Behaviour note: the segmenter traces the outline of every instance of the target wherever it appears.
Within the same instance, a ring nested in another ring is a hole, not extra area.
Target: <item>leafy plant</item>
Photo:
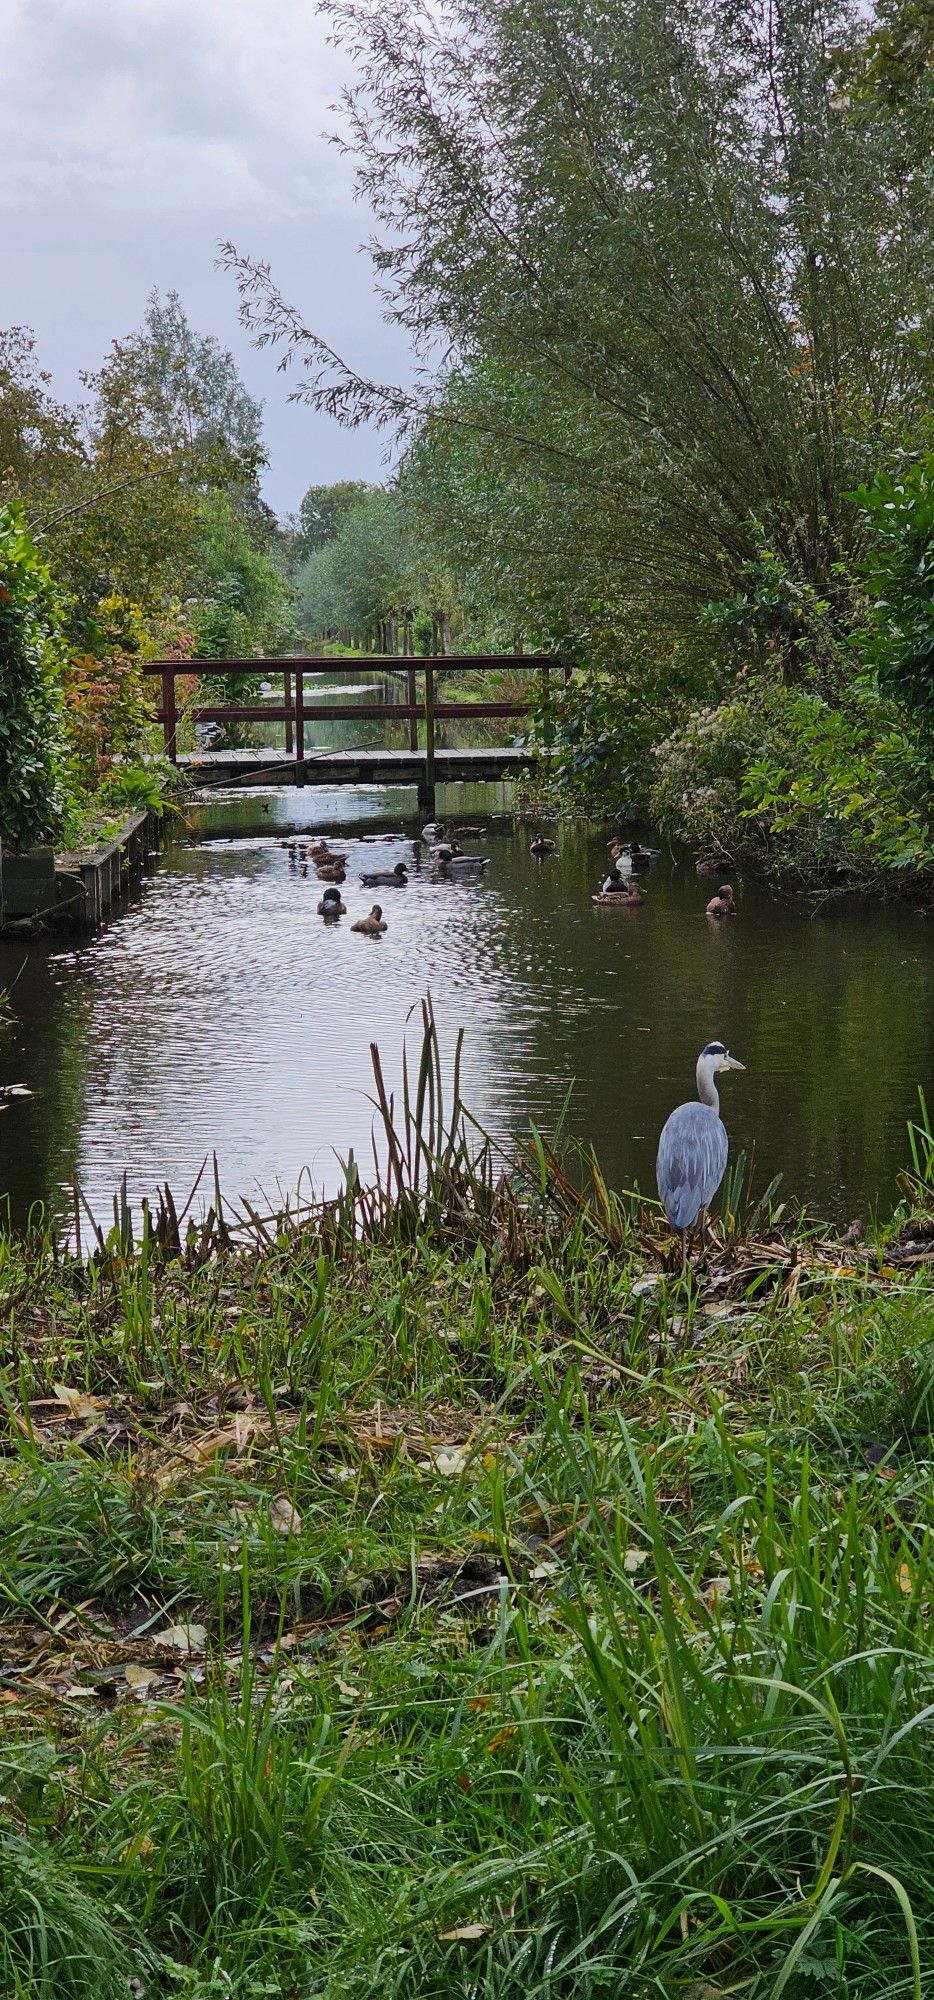
[[[53,838],[61,825],[66,802],[65,745],[63,722],[62,679],[66,661],[60,604],[51,577],[28,530],[22,505],[14,501],[0,508],[0,838],[15,849]]]

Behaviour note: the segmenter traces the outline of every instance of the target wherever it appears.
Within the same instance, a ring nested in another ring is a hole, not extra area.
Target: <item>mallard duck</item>
[[[429,822],[422,828],[421,835],[422,840],[432,844],[445,840],[446,829],[443,823]]]
[[[716,895],[709,901],[706,907],[706,913],[709,917],[716,918],[732,917],[737,914],[732,886],[728,883],[723,885]]]
[[[535,858],[541,859],[554,854],[557,850],[555,841],[538,833],[533,839],[530,846],[530,854]]]
[[[317,913],[327,919],[339,918],[347,913],[346,908],[338,888],[327,888],[317,906]]]
[[[695,863],[696,873],[699,878],[711,877],[728,872],[733,865],[731,857],[724,855],[703,857]]]
[[[374,904],[366,917],[359,920],[351,927],[353,931],[369,936],[377,936],[387,930],[387,924],[382,916],[382,907],[378,904]]]
[[[438,864],[448,864],[452,859],[461,857],[463,851],[455,840],[438,843],[429,849],[429,859]]]
[[[323,839],[311,845],[308,851],[311,857],[315,862],[336,863],[345,863],[348,857],[346,852],[338,853],[331,849],[327,841]]]
[[[342,861],[330,863],[323,862],[316,864],[316,874],[321,881],[330,881],[342,884],[346,879],[346,871]]]
[[[364,886],[384,886],[405,887],[408,882],[408,874],[405,863],[399,861],[392,871],[382,871],[363,873],[360,878],[361,882]]]
[[[469,855],[456,852],[445,861],[438,864],[442,873],[450,877],[468,877],[473,874],[481,874],[489,864],[489,857]]]
[[[598,892],[592,896],[593,904],[604,908],[617,907],[623,909],[634,909],[644,904],[646,900],[645,892],[634,886],[624,885],[622,893],[617,890],[612,892]]]
[[[460,839],[465,838],[471,838],[478,839],[486,836],[486,828],[478,826],[467,826],[465,827],[457,827],[452,829],[453,836]]]
[[[645,900],[645,893],[635,885],[623,879],[619,867],[614,865],[605,880],[600,891],[591,899],[595,904],[606,906],[616,905],[634,907],[641,905]]]

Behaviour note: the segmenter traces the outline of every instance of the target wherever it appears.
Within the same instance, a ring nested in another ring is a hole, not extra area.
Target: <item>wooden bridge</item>
[[[544,655],[450,655],[416,659],[370,655],[351,661],[337,657],[291,657],[148,662],[142,673],[161,677],[161,703],[156,716],[163,726],[166,754],[198,783],[276,782],[296,785],[354,783],[417,786],[421,810],[434,817],[436,784],[454,782],[500,782],[533,769],[536,753],[524,745],[448,748],[438,743],[439,726],[449,721],[526,720],[532,702],[444,700],[443,676],[487,669],[526,673],[545,692],[554,673],[567,680],[571,670]],[[181,755],[176,746],[181,718],[195,722],[284,724],[284,747],[243,750],[207,750]],[[283,680],[283,702],[262,701],[192,706],[178,690],[177,681],[208,674]],[[333,676],[343,670],[397,675],[402,699],[395,703],[317,699],[306,709],[305,677]],[[309,738],[309,725],[334,720],[407,724],[408,746],[402,749],[317,747]]]

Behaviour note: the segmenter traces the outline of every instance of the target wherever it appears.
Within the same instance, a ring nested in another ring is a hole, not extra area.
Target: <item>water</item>
[[[638,912],[602,912],[589,899],[606,859],[603,839],[581,828],[564,832],[557,860],[537,865],[528,854],[529,832],[498,826],[484,842],[492,862],[477,886],[434,884],[417,868],[408,889],[381,893],[390,929],[378,942],[351,934],[350,923],[374,898],[358,884],[359,869],[411,858],[416,804],[407,793],[304,791],[216,798],[200,812],[191,842],[169,847],[137,902],[97,939],[66,950],[61,942],[0,945],[0,987],[14,980],[15,1024],[0,1031],[0,1083],[26,1083],[35,1096],[11,1102],[0,1118],[0,1183],[20,1219],[37,1199],[65,1205],[64,1187],[77,1177],[93,1210],[104,1216],[124,1170],[134,1200],[164,1181],[186,1194],[206,1154],[216,1148],[224,1189],[254,1199],[294,1188],[305,1173],[319,1186],[335,1185],[338,1154],[370,1159],[370,1042],[379,1043],[389,1078],[395,1079],[410,1010],[430,988],[446,1049],[465,1026],[464,1096],[480,1120],[504,1142],[532,1117],[550,1129],[573,1082],[570,1129],[595,1144],[612,1183],[653,1188],[656,1135],[670,1108],[692,1092],[695,1055],[705,1040],[720,1036],[747,1065],[747,1076],[726,1079],[722,1104],[733,1148],[754,1152],[757,1186],[781,1171],[787,1191],[834,1220],[892,1205],[918,1086],[930,1083],[934,1037],[934,944],[928,923],[907,911],[861,907],[819,916],[737,877],[738,919],[713,928],[702,913],[711,885],[697,881],[691,862],[666,856],[648,877],[648,903]],[[287,822],[347,832],[349,919],[327,929],[314,913],[321,886],[295,869],[273,831]],[[475,820],[479,801],[458,795],[455,819]],[[391,828],[398,837],[376,846],[362,836]]]

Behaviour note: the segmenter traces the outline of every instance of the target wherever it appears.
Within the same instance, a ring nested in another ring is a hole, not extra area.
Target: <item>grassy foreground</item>
[[[571,1182],[536,1136],[506,1182],[474,1148],[457,1105],[444,1117],[431,1028],[407,1105],[389,1115],[382,1183],[310,1217],[178,1228],[169,1203],[136,1245],[122,1215],[90,1263],[62,1255],[50,1237],[0,1238],[2,1377],[0,1504],[0,1992],[18,2000],[102,2000],[141,1995],[559,2000],[559,1996],[891,1996],[929,1993],[934,1962],[933,1550],[934,1302],[924,1218],[872,1247],[844,1250],[762,1214],[739,1220],[728,1188],[722,1246],[688,1296],[667,1271],[655,1214],[607,1191],[594,1168]]]

